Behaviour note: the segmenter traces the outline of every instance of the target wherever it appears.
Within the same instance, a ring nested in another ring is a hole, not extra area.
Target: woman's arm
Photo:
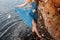
[[[18,5],[17,6],[17,7],[21,7],[26,6],[29,2],[30,4],[31,0],[26,0],[24,4]]]

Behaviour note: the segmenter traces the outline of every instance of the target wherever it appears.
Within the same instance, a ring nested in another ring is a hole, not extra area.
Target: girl
[[[37,4],[35,3],[39,0],[26,0],[25,3],[17,6],[18,8],[16,8],[16,10],[18,14],[25,24],[29,26],[30,28],[32,25],[32,32],[35,32],[36,33],[39,38],[40,36],[37,30],[37,25],[36,24],[38,16],[37,18],[37,16],[36,7],[37,9]],[[19,8],[19,7],[20,7],[21,8]]]

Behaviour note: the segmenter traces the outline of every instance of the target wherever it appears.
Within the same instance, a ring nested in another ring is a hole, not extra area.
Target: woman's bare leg
[[[37,26],[34,20],[32,20],[32,32],[35,32],[40,39],[41,37],[39,34],[39,33],[37,29]]]

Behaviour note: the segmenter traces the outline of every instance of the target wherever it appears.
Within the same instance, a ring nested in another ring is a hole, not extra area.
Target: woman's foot
[[[35,23],[33,19],[32,24],[32,32],[35,32],[40,39],[41,37],[38,31],[36,23]]]

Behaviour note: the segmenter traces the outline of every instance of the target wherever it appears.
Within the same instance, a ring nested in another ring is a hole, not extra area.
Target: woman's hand
[[[17,5],[16,7],[21,7],[21,5]]]
[[[18,5],[15,7],[23,7],[27,5],[26,1],[24,4]]]
[[[31,2],[31,1],[26,0],[24,4],[18,5],[15,7],[23,7],[27,5],[27,4]]]
[[[20,8],[18,7],[23,7],[25,5],[23,4],[15,6],[17,7]]]

